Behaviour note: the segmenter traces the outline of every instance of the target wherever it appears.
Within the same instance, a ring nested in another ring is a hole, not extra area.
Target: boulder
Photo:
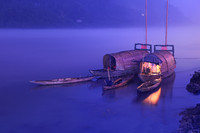
[[[186,89],[190,92],[196,95],[199,94],[200,94],[200,71],[196,71],[193,75],[191,79],[190,78],[190,82],[187,86]]]
[[[200,131],[200,104],[197,104],[196,107],[192,108],[189,108],[179,114],[181,117],[182,115],[182,119],[179,121],[180,123],[178,132],[183,133],[181,132],[194,133],[199,133]]]

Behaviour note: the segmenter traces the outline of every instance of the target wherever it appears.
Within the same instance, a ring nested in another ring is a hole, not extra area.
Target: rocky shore
[[[192,108],[189,108],[179,114],[181,117],[182,115],[182,119],[179,121],[180,123],[178,132],[181,133],[200,133],[200,104],[197,104],[196,107]]]
[[[197,104],[196,107],[192,108],[188,108],[181,112],[179,115],[182,116],[181,120],[179,121],[180,125],[179,123],[179,129],[175,132],[182,133],[200,133],[200,104]],[[190,78],[190,83],[188,84],[186,88],[189,92],[194,94],[196,95],[200,94],[200,69],[199,71],[195,71],[191,79]]]
[[[195,72],[190,80],[190,82],[187,86],[186,89],[190,92],[196,95],[200,94],[200,71],[195,71]]]

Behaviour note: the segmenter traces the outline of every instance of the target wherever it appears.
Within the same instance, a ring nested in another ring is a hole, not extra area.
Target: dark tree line
[[[1,0],[0,3],[1,6],[0,11],[0,27],[3,28],[47,28],[54,27],[52,28],[75,27],[98,27],[135,26],[144,26],[144,2],[136,0],[127,0],[123,1],[111,0]],[[159,0],[156,0],[148,5],[148,13],[149,25],[163,25],[165,22],[165,3]],[[170,5],[170,17],[169,22],[176,23],[185,19],[183,15],[174,7]],[[159,3],[154,2],[156,1]]]

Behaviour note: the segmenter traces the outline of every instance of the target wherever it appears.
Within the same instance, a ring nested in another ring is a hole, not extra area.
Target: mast
[[[167,4],[166,15],[166,27],[165,40],[165,45],[167,45],[167,34],[168,30],[167,32],[168,26],[168,0],[167,0]]]
[[[145,0],[145,44],[147,44],[147,0]]]
[[[147,44],[147,0],[145,0],[145,44]],[[142,45],[141,48],[143,49],[147,49],[147,46],[146,45]]]

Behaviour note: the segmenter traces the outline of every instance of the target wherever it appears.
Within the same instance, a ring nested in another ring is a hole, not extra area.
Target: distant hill
[[[60,28],[67,27],[65,28],[88,27],[115,27],[138,26],[144,26],[144,11],[145,5],[144,1],[138,0],[83,0],[1,0],[0,3],[1,6],[0,11],[0,28]],[[164,25],[165,22],[166,6],[164,2],[159,0],[155,0],[148,4],[148,24],[150,25],[159,26]],[[174,24],[186,21],[183,15],[177,8],[170,5],[169,8],[169,23]]]

